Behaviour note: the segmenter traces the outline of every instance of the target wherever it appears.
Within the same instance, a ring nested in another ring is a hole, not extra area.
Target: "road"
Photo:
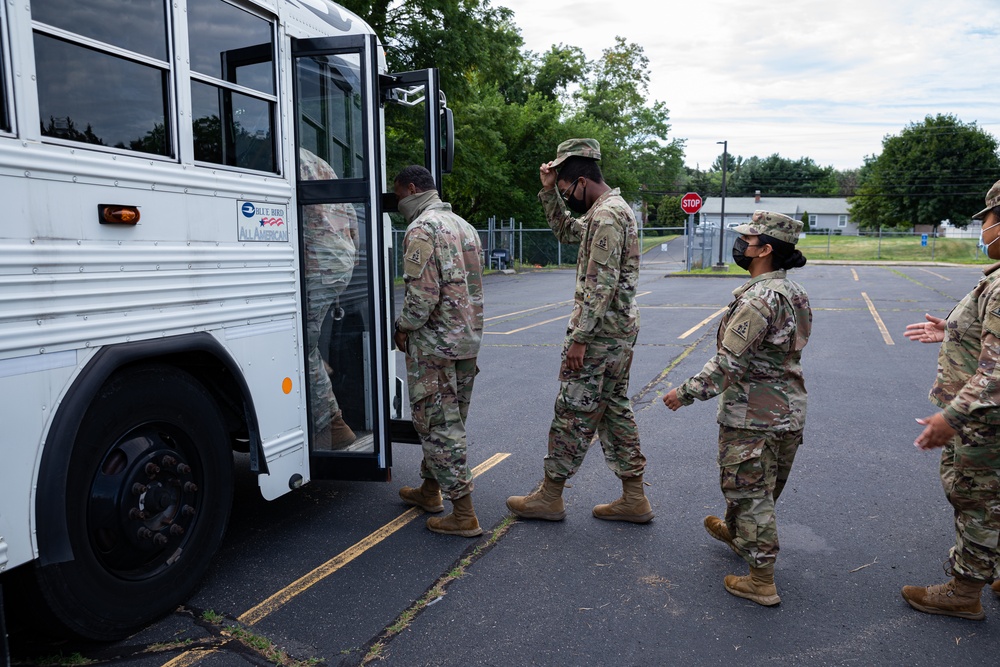
[[[284,651],[286,664],[354,665],[375,654],[383,665],[714,665],[718,664],[903,665],[995,664],[1000,644],[1000,599],[984,592],[985,622],[921,615],[899,597],[902,585],[943,582],[941,564],[953,539],[951,516],[937,477],[937,455],[914,450],[915,419],[932,413],[926,395],[935,373],[936,346],[913,343],[902,337],[903,327],[928,312],[942,316],[976,283],[981,267],[808,265],[791,273],[811,294],[815,327],[803,359],[810,403],[804,442],[777,510],[781,550],[775,575],[782,605],[767,609],[727,594],[721,583],[726,573],[745,573],[743,561],[703,532],[702,517],[723,512],[716,465],[715,402],[699,403],[671,414],[659,397],[698,370],[713,352],[717,319],[741,277],[668,277],[669,261],[645,263],[639,287],[642,323],[630,387],[648,466],[645,482],[657,518],[646,526],[594,520],[591,507],[619,496],[620,485],[594,450],[566,489],[567,519],[560,523],[511,521],[503,499],[529,491],[539,481],[574,273],[568,269],[486,277],[486,333],[469,421],[470,463],[478,468],[473,499],[486,535],[474,540],[432,534],[423,527],[425,517],[398,501],[397,488],[418,483],[419,447],[396,445],[392,483],[315,483],[268,504],[243,472],[227,539],[202,587],[187,605],[133,637],[113,645],[79,646],[14,635],[14,663],[30,665],[57,654],[138,667],[274,665],[270,650]]]

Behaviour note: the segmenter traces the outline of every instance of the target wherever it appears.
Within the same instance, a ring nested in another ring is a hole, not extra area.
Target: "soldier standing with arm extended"
[[[704,522],[706,530],[749,563],[749,576],[726,575],[724,582],[727,592],[769,607],[780,602],[774,582],[774,566],[779,548],[774,506],[785,485],[798,447],[802,442],[807,397],[801,369],[801,353],[810,336],[812,317],[808,296],[802,287],[786,278],[786,269],[802,267],[807,261],[795,247],[803,223],[779,213],[755,211],[750,222],[734,228],[742,236],[734,243],[733,256],[738,265],[749,272],[752,279],[733,292],[734,298],[722,320],[717,335],[717,353],[699,373],[666,394],[662,401],[672,410],[718,395],[719,453],[720,484],[726,501],[725,520],[709,515]]]
[[[395,324],[394,343],[406,356],[408,387],[413,423],[421,438],[423,450],[421,469],[422,484],[419,488],[403,487],[398,493],[405,502],[433,513],[443,511],[442,492],[454,503],[452,515],[428,518],[427,527],[433,532],[471,537],[482,534],[471,500],[473,484],[467,461],[466,420],[474,382],[483,327],[482,251],[478,233],[470,224],[451,211],[451,205],[440,200],[429,170],[415,165],[403,169],[394,181],[394,190],[399,202],[399,210],[408,223],[403,245],[405,295],[402,311]]]
[[[977,286],[954,308],[946,320],[927,315],[927,321],[906,326],[905,334],[909,339],[926,343],[941,342],[936,378],[929,399],[943,411],[917,421],[925,427],[913,444],[923,450],[943,447],[939,475],[947,498],[954,509],[956,539],[945,568],[952,578],[946,583],[926,587],[904,586],[901,595],[911,607],[922,612],[978,620],[986,618],[980,600],[982,588],[992,580],[994,592],[1000,595],[1000,399],[1000,262],[987,267]],[[992,186],[986,197],[986,208],[972,217],[982,220],[982,240],[989,258],[1000,260],[1000,180]]]
[[[539,193],[550,226],[561,243],[580,243],[573,309],[563,347],[559,392],[550,429],[542,488],[526,496],[511,496],[506,506],[521,518],[561,520],[566,516],[562,494],[566,481],[578,470],[595,435],[599,435],[607,464],[623,483],[622,498],[593,508],[593,515],[600,519],[647,523],[654,516],[643,488],[645,463],[627,390],[634,346],[639,327],[639,313],[635,300],[640,258],[636,220],[629,204],[604,182],[599,165],[600,147],[594,139],[570,139],[559,144],[555,161],[540,166],[542,189]],[[567,207],[582,217],[572,217]]]

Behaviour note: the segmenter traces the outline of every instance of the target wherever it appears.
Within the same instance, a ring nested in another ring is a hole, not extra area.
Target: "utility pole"
[[[719,228],[719,257],[716,268],[721,271],[725,266],[723,259],[723,246],[725,226],[725,209],[726,187],[727,164],[728,160],[727,145],[727,141],[716,142],[724,146],[722,166],[722,180],[721,203],[720,221]]]

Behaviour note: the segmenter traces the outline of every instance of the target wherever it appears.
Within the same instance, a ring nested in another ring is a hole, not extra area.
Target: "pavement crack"
[[[341,660],[339,667],[362,666],[384,658],[386,649],[393,639],[410,626],[423,611],[444,598],[451,583],[463,577],[471,566],[494,547],[507,533],[516,521],[515,515],[507,515],[488,531],[486,536],[467,548],[457,560],[434,582],[425,590],[424,594],[405,610],[378,635],[356,652],[351,653]]]

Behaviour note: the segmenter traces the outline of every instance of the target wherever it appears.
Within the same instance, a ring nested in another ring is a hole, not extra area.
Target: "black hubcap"
[[[127,580],[145,579],[170,566],[180,554],[201,509],[199,494],[201,471],[196,469],[188,452],[193,448],[185,435],[170,424],[144,424],[127,433],[109,450],[96,472],[90,488],[87,511],[88,533],[95,555],[107,571]]]

